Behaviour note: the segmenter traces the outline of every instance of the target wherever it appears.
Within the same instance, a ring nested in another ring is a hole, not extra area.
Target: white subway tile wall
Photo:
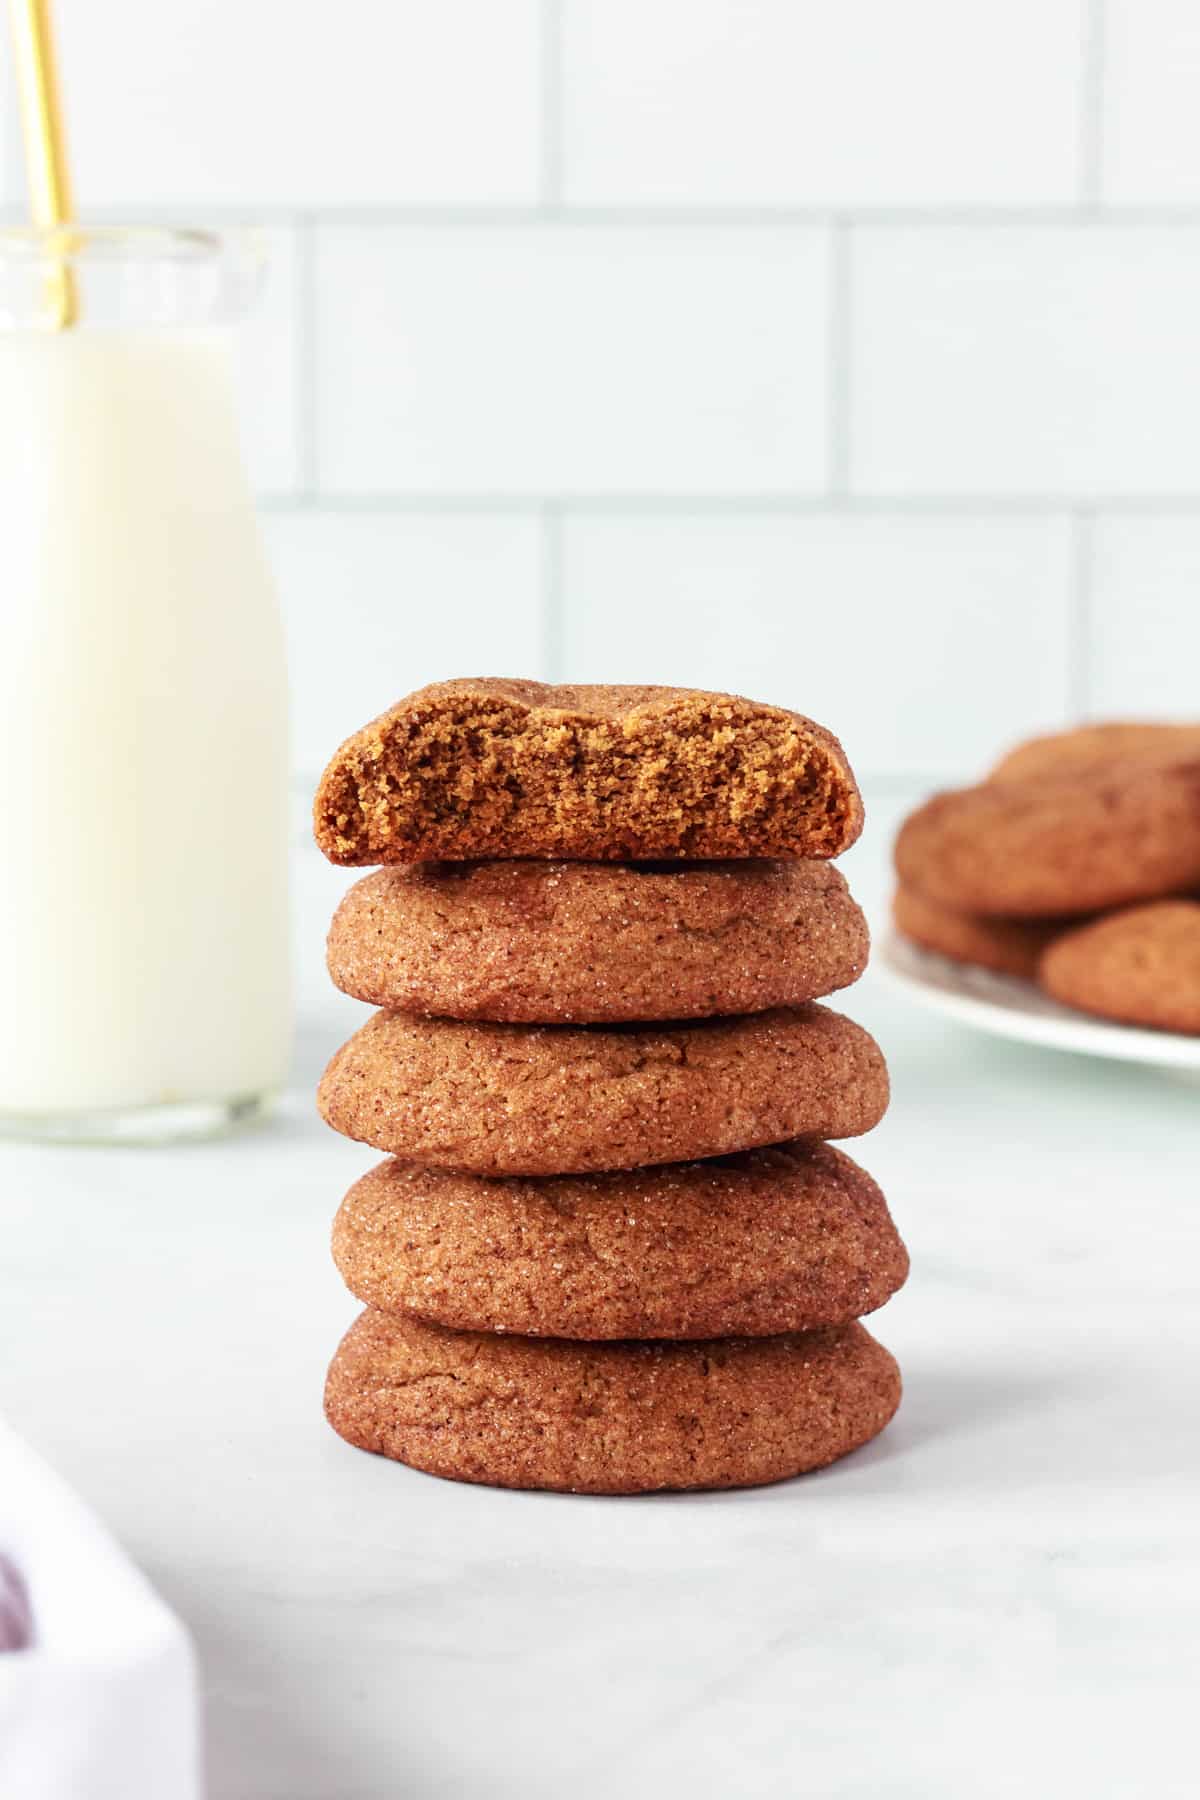
[[[316,305],[324,329],[317,375],[318,482],[322,493],[492,494],[529,499],[548,494],[819,494],[827,484],[829,241],[822,230],[590,227],[568,224],[484,228],[326,227],[317,234]]]
[[[807,709],[840,729],[863,773],[901,785],[969,777],[1010,738],[1087,713],[1200,714],[1200,17],[1194,0],[546,0],[344,0],[336,9],[229,0],[55,0],[78,189],[87,215],[267,225],[274,264],[259,316],[241,345],[248,453],[283,594],[294,671],[297,783],[308,784],[337,739],[407,688],[444,674],[484,671],[722,684]],[[20,217],[21,159],[10,75],[0,90],[0,203]]]
[[[833,721],[863,766],[888,775],[914,768],[943,778],[986,765],[1007,740],[1058,721],[1069,682],[1070,622],[1065,601],[1072,558],[1070,527],[1060,519],[936,519],[881,514],[867,517],[573,519],[564,529],[565,671],[570,679],[639,680],[732,688]]]

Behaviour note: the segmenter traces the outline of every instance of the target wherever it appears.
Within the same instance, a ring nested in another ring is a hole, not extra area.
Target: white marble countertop
[[[886,1123],[854,1151],[883,1183],[914,1258],[910,1285],[874,1322],[906,1373],[906,1404],[883,1439],[820,1476],[743,1494],[608,1500],[514,1494],[446,1484],[349,1450],[323,1424],[319,1399],[327,1356],[355,1310],[327,1258],[327,1226],[343,1190],[372,1157],[321,1128],[306,1099],[323,1060],[360,1014],[320,981],[319,929],[346,877],[299,857],[303,1027],[297,1090],[274,1125],[225,1143],[156,1152],[0,1148],[0,1409],[96,1506],[194,1631],[205,1673],[212,1800],[607,1800],[607,1796],[948,1800],[994,1796],[1180,1796],[1194,1793],[1195,1620],[1200,1599],[1196,1370],[1200,1367],[1200,1092],[1155,1072],[989,1042],[918,1013],[870,974],[844,1001],[889,1051],[895,1098]],[[849,873],[877,904],[888,806]]]

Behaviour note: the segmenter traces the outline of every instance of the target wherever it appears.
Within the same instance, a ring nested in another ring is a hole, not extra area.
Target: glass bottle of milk
[[[240,456],[228,327],[254,297],[260,262],[254,239],[197,232],[74,229],[60,234],[0,231],[0,1133],[48,1138],[141,1140],[203,1134],[261,1112],[284,1082],[290,1042],[286,686],[281,624]],[[75,321],[61,328],[64,279],[72,290]]]

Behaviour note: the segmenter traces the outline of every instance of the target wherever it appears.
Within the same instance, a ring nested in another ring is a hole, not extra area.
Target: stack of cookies
[[[981,785],[935,796],[906,821],[897,840],[894,919],[903,936],[954,960],[1037,981],[1055,999],[1086,1012],[1134,1025],[1200,1034],[1200,724],[1092,724],[1027,742],[1005,756]]]
[[[908,1259],[876,1184],[829,1140],[869,1131],[888,1103],[887,1067],[872,1037],[839,1013],[812,1003],[860,976],[868,949],[864,919],[830,861],[859,834],[862,803],[840,744],[807,718],[729,696],[663,688],[547,687],[517,680],[442,683],[411,696],[341,746],[315,799],[317,843],[339,865],[383,865],[349,890],[331,926],[327,959],[336,985],[380,1009],[333,1058],[319,1087],[320,1112],[333,1128],[388,1154],[346,1195],[334,1227],[334,1260],[365,1308],[334,1356],[325,1393],[328,1419],[348,1442],[442,1476],[513,1487],[599,1493],[753,1485],[825,1465],[873,1437],[895,1412],[901,1388],[895,1363],[858,1322],[903,1284]]]

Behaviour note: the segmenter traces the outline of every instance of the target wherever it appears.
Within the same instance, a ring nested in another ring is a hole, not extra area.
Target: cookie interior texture
[[[498,1181],[384,1161],[357,1182],[344,1199],[333,1229],[333,1257],[352,1292],[367,1304],[457,1329],[593,1340],[635,1338],[680,1339],[773,1335],[848,1323],[882,1306],[906,1279],[909,1261],[878,1186],[850,1157],[823,1142],[797,1142],[712,1160],[590,1176]]]
[[[378,869],[351,887],[335,914],[326,945],[329,973],[340,989],[375,1006],[432,1016],[537,1023],[617,1023],[755,1012],[825,996],[854,982],[865,968],[870,940],[866,922],[838,869],[828,862],[767,860],[670,864],[494,860],[416,864]]]
[[[600,1494],[760,1485],[827,1465],[878,1435],[900,1404],[900,1376],[892,1356],[859,1324],[792,1336],[683,1344],[643,1343],[584,1344],[448,1331],[409,1319],[367,1311],[350,1327],[330,1366],[324,1401],[329,1422],[347,1442],[443,1477],[498,1486]]]
[[[609,860],[652,858],[833,857],[849,847],[862,829],[862,803],[846,756],[833,734],[801,715],[723,694],[655,687],[552,686],[516,680],[480,679],[435,684],[405,699],[343,744],[322,776],[313,810],[317,844],[332,861],[345,865],[511,856]]]
[[[1062,934],[1040,959],[1039,976],[1044,989],[1059,1001],[1094,1015],[1137,1026],[1200,1035],[1200,899],[1180,899],[1129,907]]]

